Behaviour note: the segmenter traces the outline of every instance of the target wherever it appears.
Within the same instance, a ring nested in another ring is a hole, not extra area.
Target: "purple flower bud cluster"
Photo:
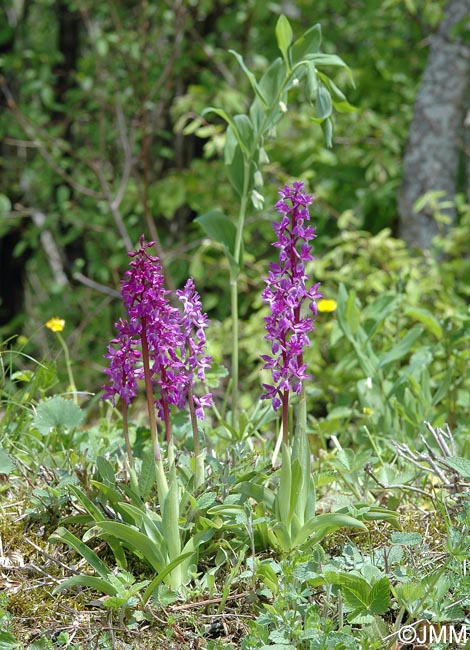
[[[155,401],[160,419],[164,419],[169,405],[184,408],[195,376],[200,380],[205,380],[205,369],[210,366],[211,358],[205,354],[206,340],[204,330],[207,326],[207,316],[203,314],[200,300],[192,279],[188,280],[184,290],[176,292],[183,305],[183,314],[169,303],[168,292],[164,287],[163,271],[158,257],[148,254],[147,249],[153,246],[154,242],[146,243],[143,235],[140,240],[140,250],[128,253],[132,260],[122,283],[122,297],[129,318],[120,320],[115,324],[118,334],[111,342],[105,356],[109,361],[109,367],[105,371],[111,381],[104,388],[104,399],[115,401],[118,396],[128,405],[137,392],[138,382],[144,380],[144,367],[142,362],[143,346],[148,348],[149,365],[153,391],[158,391]],[[211,393],[198,398],[194,396],[198,418],[204,418],[204,407],[211,405]]]
[[[199,295],[195,288],[193,279],[189,277],[183,290],[177,290],[176,294],[183,306],[183,314],[180,321],[184,342],[181,350],[181,354],[188,380],[188,385],[191,385],[195,374],[200,381],[205,382],[205,371],[211,366],[211,357],[205,354],[206,348],[206,341],[205,330],[208,325],[207,315],[202,313],[202,306]],[[193,395],[196,411],[196,416],[200,419],[204,419],[204,408],[212,405],[212,395],[208,393],[201,396]]]
[[[280,222],[272,224],[278,240],[273,245],[279,249],[279,263],[270,263],[270,269],[266,281],[266,287],[262,295],[264,302],[270,306],[271,314],[264,319],[267,333],[265,337],[271,344],[271,355],[262,355],[264,363],[263,369],[272,370],[272,384],[262,384],[265,391],[261,399],[271,399],[274,410],[279,408],[291,390],[300,395],[303,382],[308,376],[303,358],[304,349],[310,344],[309,333],[315,328],[314,323],[316,312],[316,299],[322,295],[318,290],[320,282],[307,289],[306,283],[308,279],[305,269],[306,262],[314,259],[311,253],[311,246],[308,242],[315,238],[315,228],[306,224],[310,219],[308,207],[312,202],[312,197],[303,192],[303,182],[294,182],[292,187],[286,186],[279,192],[281,199],[275,206],[281,217]],[[309,313],[304,313],[307,306]]]

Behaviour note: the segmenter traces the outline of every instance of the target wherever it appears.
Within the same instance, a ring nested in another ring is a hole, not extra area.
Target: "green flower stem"
[[[146,321],[143,317],[142,322],[141,340],[142,346],[142,359],[144,371],[144,375],[146,395],[151,437],[155,460],[161,463],[161,450],[159,445],[155,412],[149,361],[149,352],[147,335],[146,330]]]
[[[123,400],[121,400],[122,410],[123,426],[123,430],[126,448],[127,455],[130,469],[134,471],[134,462],[130,443],[128,427],[128,410],[127,403]]]
[[[195,465],[194,483],[196,489],[202,486],[204,482],[204,458],[200,450],[200,445],[199,432],[193,397],[192,385],[190,385],[188,392],[188,403],[193,434],[194,447]]]
[[[234,254],[234,258],[238,267],[237,270],[231,269],[230,274],[231,305],[232,321],[232,426],[238,427],[239,395],[239,333],[238,294],[238,280],[241,264],[241,257],[243,242],[243,233],[248,201],[249,180],[249,175],[251,164],[251,159],[244,158],[244,176],[243,187],[238,218]]]
[[[60,332],[57,331],[56,334],[64,352],[66,368],[68,373],[69,385],[73,393],[73,399],[76,404],[78,404],[78,398],[77,394],[78,392],[75,384],[73,375],[71,362],[69,353],[67,345],[65,341]]]
[[[289,390],[284,390],[282,397],[282,420],[283,442],[286,445],[288,445],[289,439]]]

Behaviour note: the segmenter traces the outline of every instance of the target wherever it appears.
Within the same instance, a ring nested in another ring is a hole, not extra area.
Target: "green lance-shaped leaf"
[[[65,580],[53,589],[53,595],[64,592],[63,591],[75,586],[88,587],[98,592],[101,592],[108,595],[113,596],[117,594],[117,590],[115,586],[105,579],[92,576],[81,575],[79,576],[74,576]]]
[[[407,315],[422,323],[428,331],[434,335],[438,341],[442,339],[443,335],[443,329],[437,318],[428,310],[421,308],[413,307],[409,307],[405,309],[406,316]]]
[[[102,562],[95,552],[91,549],[78,538],[63,527],[59,527],[50,537],[50,541],[58,541],[66,544],[79,553],[94,569],[102,579],[106,579],[111,570]]]
[[[294,65],[306,59],[307,56],[317,53],[321,45],[322,38],[321,25],[317,23],[317,24],[308,29],[301,37],[294,42],[291,49],[292,57],[292,61]]]
[[[170,560],[174,560],[181,552],[181,546],[179,524],[179,499],[178,482],[174,463],[170,471],[169,488],[165,501],[162,517],[163,533]]]
[[[162,570],[161,555],[156,550],[154,542],[146,535],[137,530],[133,527],[124,523],[106,521],[96,525],[100,532],[104,533],[104,537],[109,534],[122,542],[132,551],[141,555],[150,565],[154,570],[158,571]]]
[[[280,471],[280,476],[278,492],[276,503],[276,515],[279,521],[288,528],[290,520],[291,500],[292,476],[291,456],[290,451],[287,445],[283,443],[282,448],[282,465]]]
[[[341,67],[345,69],[348,73],[351,83],[354,85],[353,77],[350,69],[342,59],[338,56],[334,54],[315,53],[315,54],[306,57],[307,59],[312,61],[315,65]]]
[[[295,506],[295,513],[300,527],[302,527],[307,519],[314,515],[315,507],[315,494],[313,482],[311,479],[311,462],[306,430],[307,414],[305,393],[302,391],[297,408],[297,424],[295,432],[292,454],[292,459],[300,464],[302,481],[299,489]]]
[[[289,57],[289,48],[292,42],[293,38],[293,32],[289,22],[285,15],[281,15],[278,20],[276,25],[275,32],[278,46],[287,65],[290,66]]]
[[[278,56],[269,66],[260,79],[259,86],[264,96],[269,107],[273,107],[273,105],[278,103],[281,98],[279,93],[285,81],[287,73],[287,67],[285,62]]]
[[[413,345],[422,334],[423,332],[423,328],[419,326],[413,328],[405,335],[401,341],[382,357],[378,364],[377,369],[383,368],[389,364],[402,358],[410,351]]]
[[[331,96],[329,91],[325,85],[321,82],[317,85],[316,108],[316,117],[312,118],[313,122],[321,123],[331,116],[333,107]]]
[[[349,527],[363,530],[367,530],[366,525],[357,519],[349,515],[334,513],[325,513],[317,516],[306,522],[297,534],[294,540],[296,545],[301,545],[307,540],[309,536],[315,533],[313,537],[314,541],[318,542],[326,536],[343,527]]]
[[[163,512],[164,505],[167,493],[168,493],[168,485],[166,477],[162,459],[160,459],[155,462],[156,475],[156,479],[158,495],[158,501]]]
[[[157,575],[148,586],[145,591],[142,598],[144,604],[146,604],[151,596],[155,590],[161,583],[172,571],[179,566],[186,560],[194,555],[194,551],[182,553],[181,555],[171,562],[161,571]],[[178,587],[182,585],[178,585]]]
[[[268,103],[263,93],[261,88],[258,84],[254,75],[247,67],[244,62],[242,56],[235,51],[230,49],[229,52],[235,57],[239,64],[241,68],[247,77],[251,85],[256,96],[260,101],[264,108],[268,108]]]
[[[154,456],[152,452],[149,452],[144,455],[140,472],[138,479],[138,486],[140,494],[143,499],[147,499],[156,481],[156,473]]]

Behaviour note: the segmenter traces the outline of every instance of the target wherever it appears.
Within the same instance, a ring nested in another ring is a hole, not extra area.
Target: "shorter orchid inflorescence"
[[[303,356],[305,348],[310,345],[309,334],[315,327],[314,322],[317,311],[316,300],[322,296],[319,290],[319,282],[307,288],[308,275],[305,268],[306,262],[313,260],[310,242],[315,236],[315,228],[306,224],[310,219],[308,207],[312,202],[312,197],[303,192],[304,185],[300,182],[294,182],[292,187],[286,186],[279,192],[281,199],[275,206],[282,219],[272,225],[278,239],[273,245],[279,249],[279,263],[271,263],[262,300],[271,308],[271,314],[265,318],[267,333],[265,337],[271,344],[271,355],[262,355],[265,369],[270,370],[272,374],[272,384],[262,384],[265,391],[261,399],[271,399],[274,410],[282,406],[283,438],[286,443],[288,439],[288,415],[289,393],[301,394],[304,380],[308,378]]]
[[[142,235],[139,250],[128,254],[133,259],[122,283],[122,299],[127,311],[127,319],[120,319],[115,325],[118,335],[111,341],[105,356],[109,361],[109,367],[105,371],[110,381],[104,388],[104,399],[111,399],[115,404],[117,397],[121,399],[126,440],[129,454],[127,426],[127,407],[137,394],[139,382],[144,380],[149,412],[150,426],[156,459],[161,458],[156,427],[155,406],[160,419],[164,422],[167,442],[171,439],[170,407],[184,408],[187,403],[198,419],[204,419],[204,408],[211,405],[211,393],[198,396],[192,391],[195,379],[205,381],[205,370],[210,366],[211,358],[206,353],[205,329],[208,323],[192,278],[188,280],[183,290],[175,292],[182,305],[182,312],[171,305],[168,296],[169,292],[164,288],[163,273],[159,258],[147,252],[155,243],[145,241]],[[192,417],[193,427],[196,421]]]

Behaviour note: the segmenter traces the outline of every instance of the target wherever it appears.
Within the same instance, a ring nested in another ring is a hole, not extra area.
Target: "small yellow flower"
[[[337,303],[335,300],[331,299],[320,299],[317,304],[317,308],[319,312],[331,312],[335,311],[337,307]]]
[[[65,320],[58,317],[54,317],[47,321],[46,326],[47,328],[54,332],[62,332],[65,326]]]
[[[368,415],[368,416],[373,414],[374,413],[373,409],[372,409],[368,407],[363,407],[362,411],[364,415]]]

